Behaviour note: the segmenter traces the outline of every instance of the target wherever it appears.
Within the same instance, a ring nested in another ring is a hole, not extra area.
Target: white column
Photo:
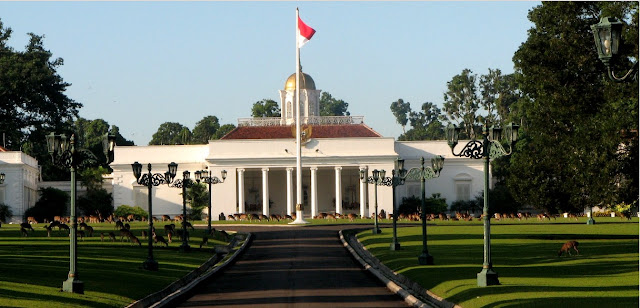
[[[287,210],[285,214],[290,215],[294,213],[293,208],[293,188],[292,175],[292,171],[295,169],[290,167],[286,169],[286,173],[287,179],[286,178],[287,184]]]
[[[310,167],[311,173],[311,216],[314,217],[318,215],[318,207],[317,184],[317,172],[318,168],[316,167],[312,167],[311,169]]]
[[[342,212],[342,201],[341,180],[341,173],[342,167],[335,167],[335,196],[336,202],[335,206],[336,208],[335,212],[341,214]]]
[[[269,168],[262,168],[262,194],[263,214],[268,216],[269,214],[269,189],[268,174]]]
[[[245,207],[244,202],[245,204],[244,187],[244,173],[245,169],[237,169],[238,179],[238,188],[237,186],[238,192],[238,212],[241,213],[245,213]]]
[[[361,181],[360,184],[360,214],[361,218],[367,217],[366,213],[367,193],[368,184]],[[360,167],[360,170],[364,170],[366,175],[368,176],[368,171],[366,167]]]

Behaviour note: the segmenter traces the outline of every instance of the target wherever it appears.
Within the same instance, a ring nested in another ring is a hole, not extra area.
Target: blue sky
[[[301,19],[318,32],[301,50],[301,60],[304,71],[312,76],[318,88],[348,102],[350,114],[365,116],[365,123],[384,136],[397,137],[403,132],[388,108],[398,97],[409,101],[413,110],[418,110],[423,102],[442,104],[447,81],[467,67],[479,75],[497,67],[505,73],[513,72],[512,56],[527,36],[527,31],[532,25],[527,18],[528,11],[540,3],[531,1],[495,2],[454,2],[0,2],[0,20],[14,31],[9,45],[20,51],[28,43],[27,32],[45,35],[44,44],[56,57],[64,58],[64,65],[58,69],[63,79],[72,84],[65,94],[84,105],[79,115],[88,119],[101,118],[119,127],[122,134],[139,145],[146,145],[162,122],[178,122],[192,129],[197,121],[208,115],[216,115],[223,123],[237,124],[237,118],[249,117],[252,104],[266,98],[279,101],[278,90],[283,89],[286,78],[295,71],[295,8],[299,6]]]

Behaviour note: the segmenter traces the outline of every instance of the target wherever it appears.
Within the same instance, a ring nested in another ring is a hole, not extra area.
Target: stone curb
[[[459,305],[449,302],[444,299],[425,289],[417,283],[413,282],[405,276],[392,271],[377,259],[368,251],[363,246],[358,239],[349,234],[346,239],[341,229],[339,236],[344,246],[352,255],[364,268],[375,276],[391,291],[403,298],[410,306],[423,308],[427,307],[436,308],[461,308]]]
[[[154,307],[159,308],[169,306],[173,301],[186,294],[195,287],[213,275],[224,269],[234,262],[238,256],[242,254],[250,242],[253,236],[250,232],[244,238],[244,242],[241,247],[234,252],[230,257],[228,254],[219,254],[217,253],[198,268],[160,291],[149,295],[144,298],[130,304],[125,308]],[[219,264],[217,263],[224,259],[223,263]]]

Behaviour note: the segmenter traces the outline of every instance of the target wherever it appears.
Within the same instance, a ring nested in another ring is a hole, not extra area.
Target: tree
[[[192,143],[197,144],[207,144],[210,139],[215,139],[216,131],[220,128],[219,119],[215,116],[207,116],[203,118],[203,119],[196,123],[196,125],[193,130],[192,139]]]
[[[422,105],[421,111],[415,112],[410,109],[409,102],[404,103],[403,99],[400,99],[392,104],[391,108],[399,121],[404,119],[402,114],[403,110],[407,110],[409,116],[407,120],[410,122],[412,128],[399,136],[398,140],[404,141],[413,140],[435,140],[444,138],[444,128],[439,119],[441,116],[441,110],[434,104],[430,102],[427,102]],[[399,111],[397,116],[395,110]],[[406,119],[406,112],[404,116]],[[395,104],[398,107],[394,107]]]
[[[350,114],[348,110],[348,105],[345,101],[336,99],[331,96],[328,92],[322,92],[319,103],[320,116],[349,116]]]
[[[391,103],[390,109],[396,118],[397,123],[401,125],[403,130],[403,133],[406,133],[405,126],[407,125],[408,121],[408,113],[411,112],[410,103],[408,102],[405,103],[401,98],[396,101]]]
[[[74,132],[77,146],[90,151],[98,158],[98,164],[104,167],[109,167],[106,163],[106,159],[103,146],[103,139],[105,134],[109,133],[116,136],[116,145],[123,146],[134,145],[133,141],[130,141],[124,138],[119,132],[119,128],[114,125],[110,127],[108,122],[102,119],[89,120],[79,117],[74,123]]]
[[[235,129],[236,128],[235,125],[231,124],[225,124],[221,126],[216,132],[213,139],[220,139],[228,133]]]
[[[476,113],[479,109],[480,103],[477,93],[477,85],[476,83],[477,77],[470,69],[464,69],[461,74],[454,76],[451,81],[447,82],[447,92],[444,93],[444,108],[446,119],[456,122],[463,127],[464,133],[472,139],[476,136],[474,129],[478,122],[478,118]]]
[[[252,117],[281,117],[281,111],[276,101],[269,99],[264,99],[257,102],[252,106]]]
[[[184,144],[184,139],[190,136],[190,131],[188,134],[188,128],[179,123],[173,122],[165,122],[160,125],[156,133],[152,137],[152,139],[149,143],[149,145],[163,145]]]
[[[551,212],[581,211],[586,207],[613,203],[621,197],[620,178],[634,177],[634,174],[620,174],[620,148],[625,144],[622,132],[638,128],[638,83],[616,84],[604,78],[605,67],[598,59],[595,50],[590,25],[597,23],[602,15],[615,16],[627,23],[625,30],[634,36],[621,51],[623,56],[619,63],[628,67],[638,59],[637,39],[638,35],[638,2],[544,2],[529,12],[528,17],[534,25],[529,31],[527,40],[522,44],[513,57],[516,71],[516,79],[524,97],[517,104],[525,118],[525,127],[522,140],[518,142],[516,152],[511,158],[507,183],[517,201]]]
[[[52,53],[44,48],[43,37],[28,32],[30,39],[24,51],[17,51],[7,45],[12,33],[11,28],[6,28],[0,20],[0,132],[5,133],[7,149],[21,150],[36,158],[43,167],[43,177],[48,180],[48,174],[54,174],[50,157],[46,148],[45,135],[50,132],[67,133],[71,132],[71,124],[82,105],[69,98],[64,94],[70,84],[64,81],[57,71],[63,64],[63,58],[52,59]]]
[[[70,198],[67,193],[58,189],[48,187],[39,189],[40,195],[40,199],[36,202],[34,206],[26,210],[23,217],[33,217],[38,221],[44,221],[44,219],[51,221],[53,221],[54,216],[61,216],[65,215]]]
[[[188,220],[202,220],[202,212],[204,208],[208,206],[208,202],[209,194],[208,189],[206,185],[202,183],[199,183],[187,189],[187,199],[190,203],[190,210],[188,214]]]

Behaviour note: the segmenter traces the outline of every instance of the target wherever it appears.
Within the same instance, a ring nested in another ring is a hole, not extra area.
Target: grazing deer
[[[263,220],[269,221],[269,217],[263,214],[260,214],[260,218],[258,218],[262,221]]]
[[[141,236],[145,239],[146,239],[148,235],[146,230],[142,230],[141,232]]]
[[[31,224],[36,224],[38,223],[36,219],[33,217],[27,217],[27,222]]]
[[[89,215],[89,222],[92,223],[97,223],[99,222],[99,218],[100,217],[91,215],[90,217]]]
[[[108,234],[111,241],[114,242],[115,242],[116,238],[116,236],[114,232],[109,232]]]
[[[124,228],[120,230],[121,239],[121,243],[123,241],[124,237],[125,237],[129,238],[132,234],[128,229],[124,229]]]
[[[80,222],[82,223],[79,223],[78,228],[83,229],[81,228],[86,228],[87,226],[88,225],[84,222]]]
[[[131,233],[130,237],[129,237],[133,245],[134,244],[139,244],[137,245],[141,246],[141,242],[140,241],[137,237],[132,234]]]
[[[169,215],[162,215],[162,219],[163,223],[165,221],[169,221],[171,220]]]
[[[280,218],[279,220],[278,215],[274,214],[271,214],[269,217],[271,221],[280,221]]]
[[[164,243],[168,248],[168,243],[161,235],[157,235],[154,231],[153,236],[153,238],[156,244],[157,243],[159,242]]]
[[[175,230],[175,224],[167,224],[169,225],[165,225],[164,227],[165,235],[167,232],[171,232]]]
[[[69,232],[70,230],[69,226],[63,223],[62,223],[58,225],[59,231],[64,229],[65,230]]]
[[[94,229],[93,227],[86,225],[88,226],[84,226],[86,227],[84,228],[87,233],[88,237],[91,237],[93,235]]]
[[[336,221],[337,219],[335,215],[331,214],[326,214],[325,218],[328,220],[332,220]]]
[[[85,232],[82,230],[76,230],[76,236],[81,238],[84,242]]]
[[[135,220],[135,215],[133,214],[129,214],[127,217],[127,221],[128,221],[130,222]]]
[[[25,228],[23,229],[28,230],[34,231],[34,230],[31,225],[31,224],[25,222],[20,224],[21,228]]]
[[[571,256],[571,252],[569,251],[573,248],[579,255],[579,251],[577,248],[579,244],[577,241],[568,241],[562,246],[558,253],[558,256],[560,256],[564,253],[566,252],[569,256]]]
[[[130,230],[131,228],[129,224],[127,223],[125,223],[124,226],[125,229]]]
[[[173,233],[173,231],[168,231],[167,233],[166,231],[167,238],[169,243],[172,243]]]
[[[293,221],[294,220],[291,215],[285,215],[285,219],[287,219]]]
[[[28,237],[28,233],[25,228],[21,227],[20,230],[22,236],[24,237]]]
[[[101,242],[103,242],[105,237],[105,234],[104,233],[100,233]]]
[[[205,236],[202,238],[202,242],[200,243],[200,247],[201,249],[203,245],[206,246],[208,242],[208,238],[209,237]]]
[[[354,222],[354,221],[357,217],[357,215],[353,213],[351,213],[347,215],[348,218],[350,222]]]
[[[124,227],[124,225],[122,221],[119,220],[115,222],[115,226],[114,229],[123,229]]]
[[[228,220],[232,220],[235,221],[236,220],[235,217],[236,216],[234,216],[230,214],[227,216]]]
[[[186,225],[187,228],[191,228],[193,232],[195,230],[191,223],[187,221],[184,221],[183,224]]]

